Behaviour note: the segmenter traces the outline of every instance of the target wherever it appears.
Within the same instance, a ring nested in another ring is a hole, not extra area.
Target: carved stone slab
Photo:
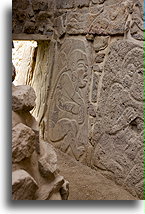
[[[55,62],[55,67],[53,72],[51,90],[50,94],[49,105],[48,120],[47,124],[48,128],[48,139],[55,145],[61,149],[61,150],[70,154],[79,160],[81,156],[85,155],[85,151],[87,148],[87,136],[88,130],[87,119],[87,108],[88,86],[90,70],[89,69],[89,62],[87,54],[88,48],[85,39],[70,38],[65,40],[58,51],[58,55]]]
[[[119,40],[119,41],[112,43],[108,55],[104,68],[104,74],[97,114],[96,123],[94,127],[93,138],[93,142],[95,145],[94,154],[92,158],[92,164],[97,168],[103,170],[107,174],[114,178],[119,183],[131,189],[133,194],[138,194],[138,196],[143,196],[143,124],[143,49],[135,44],[126,40]]]

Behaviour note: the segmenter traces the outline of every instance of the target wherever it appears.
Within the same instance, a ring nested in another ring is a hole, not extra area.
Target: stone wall
[[[33,88],[27,85],[20,85],[16,86],[12,83],[12,200],[67,200],[69,193],[69,183],[64,178],[64,177],[59,175],[59,170],[57,164],[57,157],[54,149],[52,145],[42,139],[39,135],[39,131],[38,124],[35,119],[31,114],[30,110],[34,109],[36,96]],[[13,65],[12,74],[12,81],[15,77],[15,69]]]
[[[35,89],[37,95],[36,106],[33,113],[38,120],[41,128],[41,136],[46,140],[64,152],[72,156],[77,160],[99,171],[106,176],[114,180],[128,190],[135,196],[143,199],[143,0],[64,0],[48,1],[44,0],[17,1],[13,1],[13,39],[31,39],[35,38],[38,42],[36,61],[33,71],[33,75],[28,71],[29,81],[25,80]]]

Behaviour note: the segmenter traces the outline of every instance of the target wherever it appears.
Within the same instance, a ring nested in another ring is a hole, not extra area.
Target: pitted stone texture
[[[12,199],[15,200],[31,200],[35,199],[34,196],[35,193],[38,188],[36,181],[25,171],[23,170],[17,170],[13,172],[12,173]]]
[[[76,34],[86,34],[88,33],[89,23],[89,16],[88,11],[85,10],[81,12],[81,13],[77,11],[74,11],[68,12],[66,26],[66,32],[71,35]]]
[[[103,34],[105,35],[109,35],[124,34],[124,32],[126,20],[128,16],[128,10],[127,12],[126,7],[123,3],[121,4],[117,4],[109,6],[104,7],[104,8],[103,12],[98,15],[90,24],[89,31],[91,33],[95,33],[99,35]]]
[[[102,63],[104,60],[105,54],[103,53],[99,54],[97,54],[95,58],[95,62],[98,63]]]
[[[35,105],[35,101],[36,97],[34,90],[31,86],[26,85],[14,86],[13,84],[12,91],[12,110],[15,111],[29,111],[33,109]]]
[[[144,16],[143,7],[144,1],[142,0],[134,0],[134,6],[132,12],[132,16],[131,29],[130,29],[132,37],[138,40],[144,40],[143,32],[144,30]]]
[[[95,51],[98,52],[107,48],[109,40],[109,36],[96,36],[94,40],[94,43],[93,43]]]
[[[12,158],[14,163],[22,161],[22,160],[31,156],[35,148],[35,134],[32,130],[32,129],[28,127],[21,123],[18,123],[12,130]]]
[[[88,34],[107,35],[123,35],[125,30],[126,21],[128,17],[129,13],[127,7],[128,9],[128,1],[125,1],[125,0],[120,3],[118,3],[111,5],[102,6],[102,4],[100,5],[97,4],[92,7],[89,8],[89,10],[87,9],[82,10],[80,14],[80,11],[72,11],[68,13],[67,24],[67,33],[70,34],[85,34],[90,33]]]
[[[96,121],[93,134],[93,144],[95,144],[94,153],[92,160],[93,166],[102,171],[109,176],[114,178],[119,184],[124,184],[125,187],[129,189],[133,194],[143,198],[143,194],[141,195],[140,189],[143,189],[143,166],[142,162],[143,160],[142,155],[138,160],[139,154],[143,152],[143,48],[142,48],[134,43],[124,40],[119,40],[111,45],[107,59],[105,63],[103,80],[100,98],[99,100]],[[137,160],[141,162],[138,164]]]

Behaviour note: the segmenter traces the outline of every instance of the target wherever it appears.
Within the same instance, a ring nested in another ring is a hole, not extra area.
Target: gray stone
[[[52,87],[50,92],[50,96],[48,101],[50,107],[46,114],[50,116],[47,120],[47,140],[55,146],[65,152],[68,152],[78,160],[84,155],[85,151],[85,146],[87,146],[87,107],[85,104],[85,99],[87,91],[89,74],[90,74],[89,64],[88,58],[86,52],[87,48],[85,39],[80,39],[75,38],[71,39],[66,39],[61,47],[57,61],[52,78],[52,82],[55,82]]]
[[[52,146],[46,142],[42,141],[40,141],[40,155],[38,159],[38,164],[39,170],[40,172],[43,177],[52,178],[56,176],[57,174],[58,176],[59,169],[58,171],[57,162],[57,157],[55,152]]]
[[[38,188],[38,186],[36,182],[26,171],[22,170],[17,170],[13,172],[12,173],[12,200],[34,200],[35,198],[35,193]]]
[[[108,57],[104,67],[105,75],[104,73],[102,88],[98,106],[96,122],[93,136],[96,147],[94,151],[93,164],[100,169],[107,172],[120,184],[125,182],[125,186],[135,195],[138,191],[134,184],[140,185],[138,179],[141,179],[143,175],[142,165],[134,162],[139,158],[137,158],[139,151],[143,151],[143,140],[142,136],[143,126],[143,63],[143,49],[135,44],[128,41],[119,40],[111,45]],[[136,172],[138,171],[139,173],[137,178]],[[140,154],[140,159],[142,159]]]
[[[92,68],[93,71],[98,73],[102,73],[102,66],[101,68],[98,64],[94,64]]]
[[[107,48],[108,44],[109,37],[107,36],[96,36],[94,40],[94,48],[97,53],[98,51],[103,50]]]
[[[39,188],[36,192],[36,196],[35,194],[36,200],[48,200],[52,197],[54,193],[58,192],[62,186],[64,182],[64,178],[61,176],[57,176],[55,179],[55,180],[48,184],[45,184]]]
[[[35,135],[31,128],[28,127],[21,123],[18,123],[12,130],[12,158],[14,163],[22,161],[22,160],[31,156],[35,148]]]
[[[35,102],[36,96],[33,88],[27,85],[28,86],[24,85],[26,86],[20,85],[22,86],[13,86],[12,89],[12,107],[13,111],[29,111],[33,109],[35,105]]]
[[[97,99],[98,87],[100,76],[98,74],[94,73],[93,75],[93,79],[92,92],[92,102],[95,103],[97,102]]]
[[[104,60],[105,54],[103,53],[99,54],[97,54],[95,58],[95,62],[98,63],[102,63]]]
[[[25,23],[23,32],[29,34],[34,34],[35,32],[36,27],[34,23],[35,22],[30,21],[26,21]]]
[[[56,8],[59,9],[69,9],[74,7],[74,0],[57,0],[56,3]]]
[[[93,0],[91,1],[95,4],[102,4],[106,1],[104,0]]]

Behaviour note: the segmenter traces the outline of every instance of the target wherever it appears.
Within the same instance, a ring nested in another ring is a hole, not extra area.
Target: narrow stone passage
[[[58,159],[58,163],[61,175],[62,173],[64,177],[64,178],[69,181],[70,188],[68,201],[69,200],[137,200],[139,199],[132,196],[132,195],[121,187],[117,185],[112,181],[106,178],[99,173],[92,169],[86,166],[81,164],[81,163],[76,161],[69,156],[65,154],[58,150],[56,150],[57,155]]]

